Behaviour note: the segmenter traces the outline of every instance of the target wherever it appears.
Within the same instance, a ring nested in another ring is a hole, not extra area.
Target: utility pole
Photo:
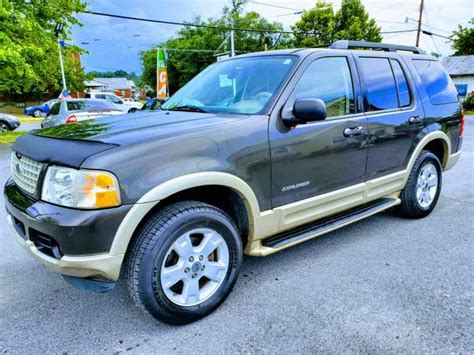
[[[424,0],[421,0],[420,5],[419,15],[418,22],[417,30],[416,43],[416,47],[420,46],[419,45],[419,42],[421,31],[422,17],[424,5]]]
[[[235,51],[234,34],[234,30],[231,30],[230,35],[231,52],[231,57],[234,57],[235,55]],[[232,21],[232,26],[234,26],[233,23]]]
[[[62,31],[65,25],[61,23],[57,23],[54,30],[57,38],[58,49],[59,51],[59,56],[61,71],[62,78],[63,90],[67,90],[65,75],[63,60],[62,53],[61,44],[59,38],[59,36]]]
[[[59,56],[61,71],[63,87],[63,90],[67,90],[66,83],[64,67],[62,55],[61,45],[59,39],[58,39],[57,43],[58,41]]]

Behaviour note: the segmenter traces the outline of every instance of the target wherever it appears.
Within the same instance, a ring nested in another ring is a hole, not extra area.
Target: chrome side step
[[[329,232],[360,220],[397,205],[400,203],[400,198],[388,197],[373,201],[369,203],[329,217],[321,219],[313,223],[302,226],[286,232],[280,233],[262,241],[262,246],[268,248],[279,249],[291,244],[296,244],[305,240],[311,239],[318,236]]]

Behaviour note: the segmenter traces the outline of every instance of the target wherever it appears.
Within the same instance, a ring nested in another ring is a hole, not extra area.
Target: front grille
[[[11,158],[11,171],[12,177],[18,187],[30,194],[34,194],[37,190],[38,180],[41,172],[43,168],[44,164],[36,161],[24,156],[19,155],[13,151]]]

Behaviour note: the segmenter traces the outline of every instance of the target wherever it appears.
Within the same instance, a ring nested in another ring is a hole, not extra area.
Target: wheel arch
[[[448,162],[451,154],[450,141],[449,136],[445,133],[441,131],[435,131],[429,133],[422,138],[415,148],[412,154],[406,170],[408,175],[411,170],[416,160],[423,150],[428,150],[437,156],[441,163],[443,170],[448,166]]]
[[[244,239],[248,236],[253,235],[253,231],[256,220],[260,214],[260,210],[257,199],[253,191],[249,185],[241,179],[234,175],[220,172],[203,172],[183,176],[167,181],[157,186],[144,195],[129,211],[120,225],[113,241],[110,252],[111,255],[125,255],[128,249],[129,245],[140,226],[151,214],[169,204],[177,201],[181,201],[186,199],[197,200],[213,204],[220,208],[219,203],[212,203],[212,196],[206,198],[201,192],[206,191],[209,193],[217,194],[221,197],[220,193],[228,192],[237,198],[237,207],[240,203],[245,210],[245,216],[238,216],[239,211],[236,211],[234,215],[224,208],[225,212],[229,213],[239,227],[247,228]],[[222,201],[226,201],[223,197]]]

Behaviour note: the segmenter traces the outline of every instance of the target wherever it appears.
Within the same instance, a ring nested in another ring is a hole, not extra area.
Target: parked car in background
[[[19,127],[20,126],[20,122],[18,118],[17,117],[13,115],[0,113],[0,132],[12,131]]]
[[[52,106],[58,101],[57,99],[53,99],[41,104],[32,106],[24,108],[24,113],[25,115],[29,115],[34,117],[38,117],[46,115],[49,111]]]
[[[65,124],[75,123],[79,121],[96,118],[104,116],[117,115],[125,113],[115,107],[117,106],[106,100],[86,99],[72,99],[70,100],[61,100],[54,104],[41,124],[41,128],[45,128]]]
[[[142,106],[141,110],[147,110],[149,111],[158,110],[163,103],[167,101],[165,99],[157,98],[150,98],[152,99],[148,99],[146,103]]]
[[[86,98],[95,99],[100,99],[107,100],[113,103],[116,107],[118,109],[125,112],[134,112],[141,109],[143,105],[142,103],[134,101],[133,99],[122,99],[114,94],[105,92],[90,92],[85,95]]]

